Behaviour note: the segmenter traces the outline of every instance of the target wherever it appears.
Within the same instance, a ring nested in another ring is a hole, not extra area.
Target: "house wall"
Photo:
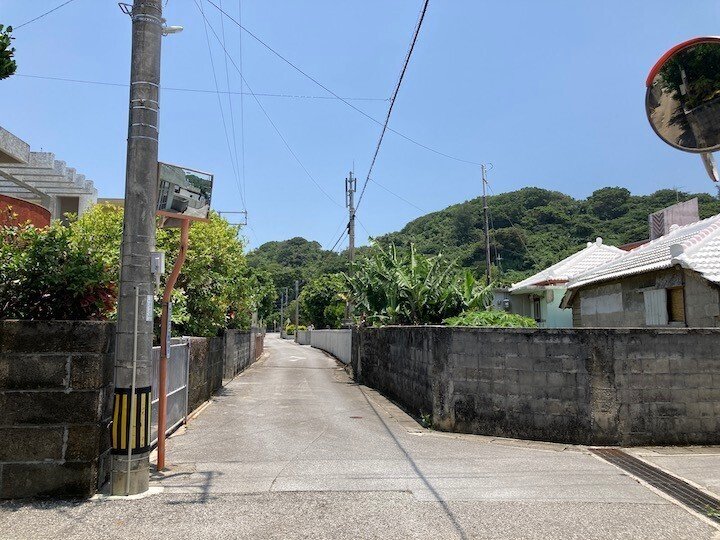
[[[631,276],[624,279],[580,288],[572,304],[573,321],[576,327],[646,327],[644,289],[664,289],[672,287],[684,286],[686,324],[690,327],[720,327],[720,289],[692,271],[676,267],[670,269]]]
[[[539,326],[545,328],[569,328],[573,327],[573,319],[571,310],[560,309],[560,304],[566,291],[565,288],[550,288],[543,290],[539,290],[537,294],[541,296],[540,305],[540,319]],[[516,314],[532,318],[536,318],[533,312],[533,302],[531,294],[513,294],[510,299],[511,305],[510,312]],[[548,301],[549,296],[553,299]]]

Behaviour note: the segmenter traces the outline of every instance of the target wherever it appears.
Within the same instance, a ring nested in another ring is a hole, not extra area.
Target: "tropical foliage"
[[[439,324],[446,318],[454,316],[466,309],[481,309],[491,304],[492,291],[490,286],[483,286],[477,282],[469,271],[460,272],[455,263],[441,254],[428,257],[418,253],[413,245],[406,251],[400,251],[392,244],[386,248],[376,243],[371,253],[359,261],[353,269],[352,275],[347,277],[352,299],[358,312],[362,313],[370,324]]]
[[[451,317],[443,321],[445,325],[452,326],[487,327],[505,327],[509,328],[524,327],[536,327],[537,323],[534,319],[515,314],[512,314],[497,310],[485,310],[483,311],[466,311],[455,317]]]
[[[51,319],[105,319],[114,311],[117,289],[114,275],[99,255],[74,243],[70,230],[56,223],[40,230],[29,224],[0,226],[0,319],[46,320]]]

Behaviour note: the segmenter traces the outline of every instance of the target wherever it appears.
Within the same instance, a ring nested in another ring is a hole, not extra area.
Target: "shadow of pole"
[[[458,533],[461,539],[466,540],[469,538],[455,515],[452,511],[447,503],[440,495],[418,466],[416,463],[391,430],[385,421],[380,415],[365,393],[362,388],[359,388],[362,393],[364,398],[370,407],[398,448],[404,455],[407,461],[420,479],[432,494],[436,501],[440,504],[449,520]]]

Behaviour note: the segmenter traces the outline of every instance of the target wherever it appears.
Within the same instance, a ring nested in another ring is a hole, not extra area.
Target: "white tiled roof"
[[[720,283],[720,214],[710,218],[677,228],[665,235],[631,250],[623,256],[576,277],[570,281],[569,288],[574,289],[592,283],[668,268],[678,264],[685,268],[694,270],[710,281]]]
[[[518,283],[511,285],[510,292],[517,292],[521,290],[538,288],[549,282],[564,283],[581,274],[615,259],[626,253],[618,248],[602,244],[602,239],[598,238],[595,243],[588,243],[587,247],[540,272]]]

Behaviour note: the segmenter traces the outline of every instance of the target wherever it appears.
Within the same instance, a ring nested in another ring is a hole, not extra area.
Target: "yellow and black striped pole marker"
[[[136,388],[134,401],[130,399],[131,393],[130,388],[115,388],[112,433],[112,453],[126,455],[131,448],[131,454],[138,454],[150,451],[151,387]]]

